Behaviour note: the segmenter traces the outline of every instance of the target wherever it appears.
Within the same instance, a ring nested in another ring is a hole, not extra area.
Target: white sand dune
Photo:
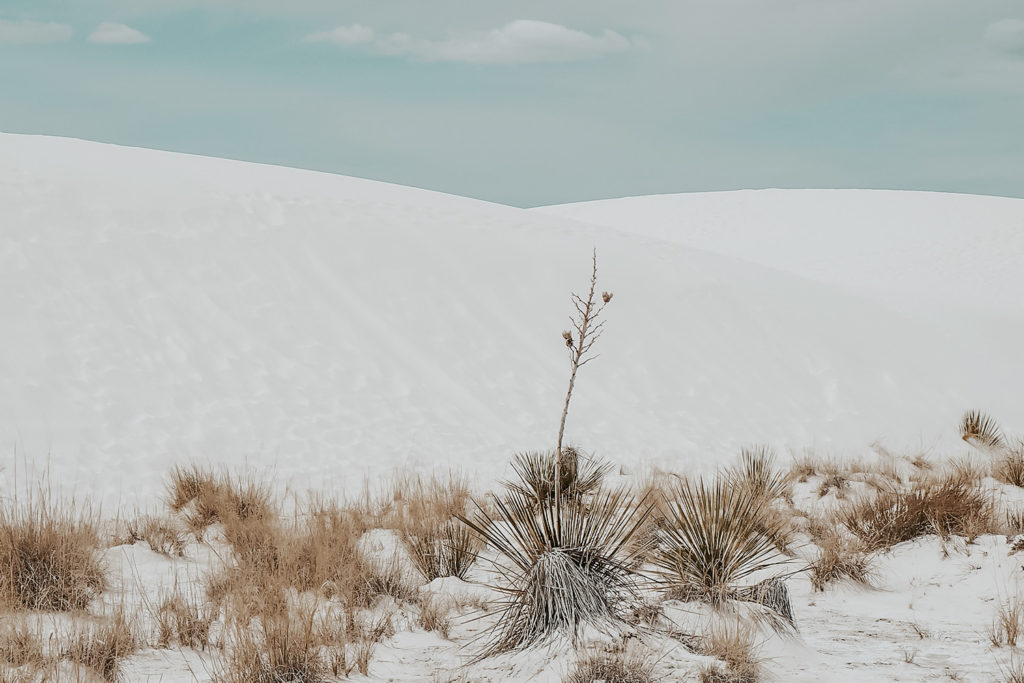
[[[890,447],[959,452],[955,424],[964,407],[987,407],[1012,431],[1024,427],[1024,269],[1024,201],[985,197],[852,191],[777,191],[635,198],[527,211],[420,190],[325,174],[53,138],[0,134],[0,443],[7,453],[0,476],[4,496],[45,469],[54,488],[112,507],[157,508],[162,477],[173,463],[198,460],[233,469],[271,470],[294,490],[351,490],[400,466],[456,468],[492,481],[502,476],[513,451],[552,447],[567,377],[561,331],[567,326],[568,292],[585,286],[593,247],[600,253],[600,287],[615,291],[599,359],[581,373],[567,431],[571,440],[635,471],[654,463],[680,471],[713,468],[749,442],[841,452],[865,448],[877,438]],[[767,667],[776,680],[990,680],[1007,658],[986,642],[996,604],[1017,589],[1020,561],[1000,535],[951,551],[933,535],[900,545],[877,561],[878,591],[843,584],[816,594],[803,574],[790,580],[801,637],[766,642]],[[186,558],[164,558],[140,543],[107,549],[111,603],[153,601],[178,579],[194,586],[216,562],[210,546],[194,545]],[[410,626],[380,644],[371,667],[372,680],[436,681],[459,675],[473,625],[457,624],[452,641]],[[126,680],[208,680],[213,652],[145,649],[125,662]],[[557,681],[571,666],[571,653],[540,650],[480,664],[471,680]],[[694,672],[701,659],[666,640],[660,666],[665,671]],[[837,502],[815,479],[795,487],[796,504],[811,508]],[[999,497],[1020,504],[1019,488],[994,486]]]
[[[296,488],[350,488],[399,466],[460,468],[494,479],[514,451],[552,446],[567,374],[560,333],[567,325],[569,291],[586,286],[592,248],[599,250],[600,286],[615,292],[599,360],[584,368],[570,415],[568,438],[628,467],[654,463],[707,468],[753,441],[793,448],[856,449],[879,437],[894,447],[948,444],[962,408],[988,407],[1010,427],[1024,415],[1021,304],[1008,289],[1020,284],[1024,250],[1024,201],[991,198],[859,192],[773,192],[762,195],[700,196],[688,211],[648,208],[625,220],[641,199],[562,210],[528,211],[415,189],[312,172],[46,137],[0,135],[0,320],[0,443],[9,454],[4,478],[26,464],[48,462],[52,483],[96,493],[106,506],[150,504],[170,463],[192,459],[272,470]],[[956,315],[943,318],[879,301],[872,288],[887,291],[904,282],[902,292],[942,307],[964,283]],[[976,300],[1017,303],[1003,319],[969,305]],[[901,247],[872,262],[876,242],[887,234]],[[976,240],[980,218],[990,220],[996,245]],[[956,244],[968,245],[971,262],[952,272]],[[705,232],[677,235],[666,225],[695,225],[704,217]],[[776,244],[764,231],[784,224],[793,230]],[[930,238],[933,217],[942,217],[941,238]],[[747,236],[760,234],[760,248],[746,248]],[[895,223],[908,224],[908,235],[893,235]],[[835,239],[830,260],[816,260]]]

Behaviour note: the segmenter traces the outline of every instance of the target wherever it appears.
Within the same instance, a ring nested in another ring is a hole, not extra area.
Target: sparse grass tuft
[[[43,643],[38,633],[32,630],[27,623],[6,624],[0,632],[0,661],[8,664],[16,668],[25,667],[36,669],[42,668],[48,662]]]
[[[0,606],[17,609],[64,611],[82,609],[101,591],[105,583],[100,558],[101,543],[95,520],[74,514],[69,508],[60,508],[45,502],[33,502],[20,508],[0,507]]]
[[[1018,595],[1014,595],[1000,602],[998,606],[997,612],[989,631],[989,637],[993,646],[1000,647],[1005,644],[1012,647],[1016,646],[1018,640],[1024,632],[1024,600]]]
[[[786,476],[775,467],[775,456],[768,447],[742,448],[739,465],[725,471],[725,478],[733,485],[746,490],[754,498],[765,504],[778,498],[785,497],[788,489],[788,482]]]
[[[449,615],[451,605],[446,601],[436,597],[429,596],[420,600],[418,619],[419,625],[426,631],[436,632],[443,638],[448,639],[450,634],[451,622]]]
[[[821,552],[818,557],[810,566],[810,580],[815,591],[823,591],[828,584],[845,579],[864,585],[870,585],[871,562],[869,554],[859,541],[846,538],[836,529],[831,529],[815,540]]]
[[[136,636],[129,621],[119,612],[112,618],[99,623],[90,624],[86,629],[74,633],[63,654],[66,659],[90,668],[107,681],[120,681],[120,669],[123,660],[138,650],[141,643]]]
[[[606,649],[586,651],[579,657],[573,670],[567,677],[563,679],[563,683],[591,683],[595,681],[604,681],[604,683],[654,683],[657,679],[655,675],[655,665],[650,653],[637,648],[632,648],[620,644]]]
[[[1024,441],[1018,440],[1014,441],[1012,445],[1007,445],[998,455],[993,463],[992,474],[998,480],[1004,483],[1019,487],[1024,487]]]
[[[751,624],[737,619],[714,623],[707,634],[697,641],[697,649],[701,654],[716,657],[725,663],[724,669],[720,666],[707,666],[700,673],[702,683],[757,683],[762,677],[761,665],[757,653],[757,647],[755,643],[756,631]]]
[[[187,599],[181,594],[176,592],[162,602],[157,612],[156,619],[158,631],[156,645],[161,648],[168,648],[175,644],[184,647],[204,650],[210,645],[210,630],[214,617],[208,607]]]

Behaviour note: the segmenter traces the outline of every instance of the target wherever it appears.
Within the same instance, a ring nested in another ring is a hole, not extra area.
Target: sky
[[[64,136],[321,170],[393,182],[521,206],[657,193],[779,187],[922,189],[1024,197],[1024,1],[1015,0],[544,0],[0,0],[0,131]]]

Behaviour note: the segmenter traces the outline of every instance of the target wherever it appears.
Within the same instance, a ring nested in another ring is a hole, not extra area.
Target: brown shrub
[[[120,611],[113,618],[89,625],[86,629],[72,634],[70,642],[62,653],[63,657],[71,661],[88,667],[108,681],[118,681],[122,660],[139,650],[140,644],[129,621]]]
[[[609,648],[584,652],[577,660],[574,670],[564,679],[564,683],[591,683],[595,681],[603,681],[607,683],[654,683],[657,679],[654,674],[655,667],[653,659],[649,653],[637,648],[631,648],[618,644]]]
[[[871,570],[870,555],[859,542],[846,538],[834,528],[815,540],[820,550],[819,556],[810,566],[810,578],[813,588],[818,591],[823,591],[826,585],[833,582],[846,579],[868,586]]]
[[[995,528],[994,507],[990,496],[979,488],[953,475],[934,481],[914,482],[908,489],[881,491],[875,497],[863,499],[847,507],[840,515],[847,528],[865,543],[868,550],[879,550],[931,533],[936,533],[944,538],[954,535],[965,536],[972,540],[979,535]]]
[[[87,516],[77,515],[69,508],[60,508],[45,502],[33,502],[26,506],[13,508],[0,507],[0,605],[13,608],[66,611],[84,608],[104,587],[104,576],[100,562],[101,544],[95,520]]]
[[[719,666],[704,667],[700,674],[702,683],[755,683],[761,679],[762,673],[755,642],[756,631],[751,624],[737,620],[715,622],[707,634],[696,641],[697,650],[700,654],[716,657],[725,663],[725,669]]]
[[[205,650],[210,643],[210,628],[214,618],[212,613],[208,607],[187,599],[177,591],[161,603],[156,615],[157,629],[157,647],[166,648],[176,644],[183,647]]]

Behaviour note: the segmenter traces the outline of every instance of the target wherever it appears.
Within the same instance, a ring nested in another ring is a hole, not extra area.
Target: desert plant
[[[748,490],[752,496],[764,504],[778,498],[784,497],[788,487],[787,477],[775,467],[775,456],[769,447],[759,447],[742,449],[739,464],[725,471],[725,477],[731,484]]]
[[[1013,595],[1001,601],[998,605],[996,615],[990,628],[989,635],[990,641],[996,648],[1003,645],[1016,646],[1018,640],[1024,633],[1024,600],[1018,595]]]
[[[755,641],[756,631],[750,623],[736,619],[714,622],[705,635],[696,641],[697,649],[700,654],[716,657],[725,663],[724,671],[721,666],[709,666],[702,669],[700,673],[702,683],[755,683],[761,679],[761,667]]]
[[[177,591],[163,601],[157,610],[156,619],[158,631],[156,645],[164,649],[175,643],[183,647],[205,650],[210,642],[210,628],[214,618],[208,607],[187,599]]]
[[[87,628],[73,633],[68,644],[62,654],[64,658],[87,667],[98,673],[105,681],[119,681],[122,661],[140,648],[140,642],[134,631],[133,626],[121,611],[111,618],[98,623],[90,624]]]
[[[998,480],[1017,487],[1024,487],[1024,441],[1016,438],[1012,443],[1008,443],[996,457],[992,469],[993,476]]]
[[[960,426],[960,432],[963,440],[984,449],[1000,449],[1006,444],[1001,430],[996,422],[988,415],[978,410],[972,410],[965,413],[961,419]]]
[[[562,448],[565,424],[578,370],[597,356],[591,355],[591,350],[602,334],[604,323],[600,318],[604,308],[612,300],[613,294],[606,291],[600,295],[601,303],[596,301],[597,260],[595,248],[592,257],[592,270],[589,290],[586,300],[574,293],[570,295],[576,314],[570,318],[575,334],[567,329],[562,335],[568,352],[570,364],[570,376],[559,427],[556,447],[555,470],[553,481],[561,482]],[[561,494],[561,487],[555,487],[555,498],[557,503]],[[555,512],[559,513],[559,507],[556,503]]]
[[[881,491],[874,497],[861,499],[840,512],[841,520],[851,532],[863,541],[869,550],[880,550],[933,532],[945,538],[954,534],[972,538],[996,527],[992,500],[986,492],[971,483],[952,475],[936,481],[915,482],[909,489]]]
[[[84,608],[104,587],[104,576],[100,560],[101,544],[95,521],[89,517],[74,514],[71,508],[62,508],[44,501],[33,501],[24,506],[0,508],[0,605],[17,608],[64,611]]]
[[[529,452],[514,456],[512,466],[518,479],[505,483],[506,487],[514,489],[526,497],[534,499],[538,504],[545,501],[555,502],[556,497],[563,498],[570,494],[577,499],[590,494],[597,490],[611,469],[611,465],[582,454],[574,447],[568,446],[562,448],[560,452]],[[556,488],[556,475],[559,483]]]
[[[406,531],[403,535],[403,539],[418,570],[428,582],[441,577],[453,576],[464,580],[469,570],[475,562],[480,548],[478,537],[463,525],[453,519],[447,523],[421,527],[413,531]]]
[[[721,480],[710,483],[699,481],[679,483],[663,511],[664,523],[659,531],[658,542],[652,557],[662,589],[671,598],[702,601],[718,606],[729,600],[744,600],[760,595],[758,591],[742,592],[742,583],[757,573],[776,568],[783,563],[770,536],[764,532],[764,519],[760,509],[760,498],[750,491],[732,486]],[[787,607],[785,613],[791,616],[791,610]]]
[[[822,591],[830,583],[845,579],[864,585],[870,585],[871,562],[869,553],[862,547],[861,542],[847,538],[834,529],[830,529],[828,533],[817,540],[820,552],[816,560],[811,563],[809,573],[812,586],[816,591]]]
[[[572,672],[564,679],[562,683],[591,683],[595,681],[603,681],[607,683],[653,683],[657,680],[655,676],[655,663],[649,652],[642,650],[638,647],[628,647],[622,643],[605,649],[591,649],[580,655]]]
[[[583,628],[589,625],[602,630],[626,625],[626,616],[639,601],[637,585],[631,567],[639,550],[629,542],[651,512],[644,499],[637,500],[624,491],[600,491],[588,499],[584,505],[538,504],[513,489],[495,502],[495,516],[478,506],[475,516],[459,518],[492,547],[504,562],[495,565],[505,580],[507,598],[501,615],[481,657],[487,656],[537,644],[557,634],[562,634],[577,642]]]

